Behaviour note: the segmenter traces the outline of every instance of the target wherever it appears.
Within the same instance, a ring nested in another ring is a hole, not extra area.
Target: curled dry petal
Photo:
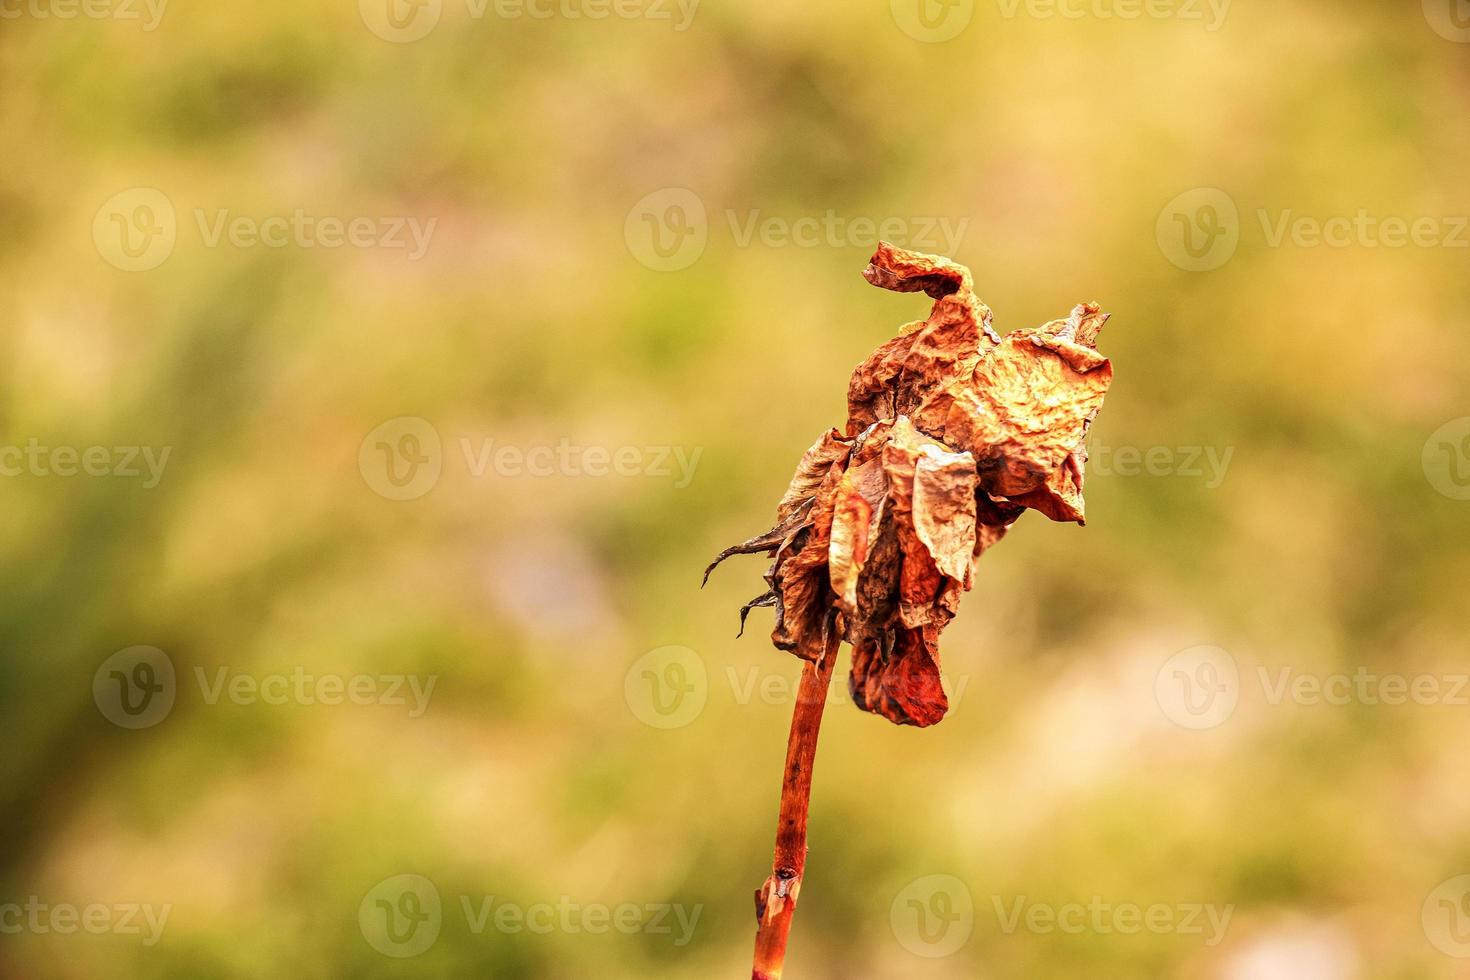
[[[809,660],[820,657],[831,629],[853,646],[850,688],[857,706],[903,724],[926,726],[941,720],[949,707],[941,682],[938,640],[973,581],[975,561],[1029,508],[1057,521],[1084,523],[1085,438],[1112,380],[1111,363],[1094,348],[1107,317],[1095,303],[1076,306],[1066,318],[1001,338],[992,330],[992,312],[974,296],[970,271],[946,258],[914,253],[881,242],[864,274],[869,283],[900,292],[923,292],[934,300],[928,319],[907,324],[855,369],[849,382],[847,430],[829,430],[803,455],[771,529],[723,552],[709,568],[733,554],[765,552],[775,559],[766,577],[771,589],[745,606],[775,605],[774,644]]]

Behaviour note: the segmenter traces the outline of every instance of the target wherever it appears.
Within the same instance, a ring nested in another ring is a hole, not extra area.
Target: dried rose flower
[[[775,606],[774,644],[805,661],[787,751],[773,870],[755,896],[758,925],[752,980],[780,978],[789,930],[805,871],[807,814],[817,735],[839,641],[853,647],[849,685],[855,704],[899,724],[927,726],[941,721],[949,707],[941,682],[938,639],[973,583],[975,562],[1028,507],[1056,521],[1084,523],[1083,483],[1086,435],[1112,379],[1112,366],[1094,347],[1107,318],[1094,303],[1076,306],[1069,317],[1000,338],[992,328],[992,312],[973,295],[970,271],[950,260],[880,244],[864,274],[869,283],[898,292],[924,292],[935,301],[927,320],[910,323],[854,370],[849,384],[847,427],[826,432],[802,457],[770,530],[721,553],[704,574],[733,554],[767,553],[775,558],[765,577],[770,589],[741,608],[741,626],[753,606]]]
[[[1078,305],[1067,318],[1001,338],[992,329],[992,312],[974,296],[969,270],[946,259],[881,244],[864,274],[869,283],[898,292],[924,292],[936,300],[927,320],[911,323],[856,368],[849,384],[846,432],[826,432],[803,456],[770,530],[721,553],[709,569],[735,553],[769,552],[776,558],[766,577],[771,589],[742,608],[775,605],[774,645],[811,661],[822,656],[831,629],[853,647],[850,687],[855,703],[896,723],[927,726],[942,720],[949,706],[940,682],[938,637],[958,609],[960,593],[972,587],[975,560],[1029,507],[1056,521],[1084,522],[1082,491],[1086,435],[1112,379],[1111,363],[1094,349],[1098,333],[1108,318],[1095,304]]]

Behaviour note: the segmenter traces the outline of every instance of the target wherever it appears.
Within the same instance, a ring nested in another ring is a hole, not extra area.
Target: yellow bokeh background
[[[1470,229],[1470,50],[1465,2],[902,0],[846,3],[320,0],[233,5],[0,0],[0,465],[0,814],[0,977],[738,977],[749,971],[753,892],[768,868],[796,660],[769,647],[767,609],[736,639],[738,605],[761,590],[761,558],[734,559],[698,589],[709,556],[766,526],[802,449],[842,417],[850,368],[929,303],[869,287],[860,276],[878,234],[967,264],[1001,331],[1035,326],[1093,299],[1115,314],[1100,340],[1117,378],[1093,432],[1085,529],[1027,516],[984,561],[942,648],[954,708],[935,729],[899,729],[834,695],[818,752],[808,868],[786,970],[789,978],[1438,978],[1470,975],[1470,906],[1452,880],[1470,871],[1465,583],[1470,573]],[[143,645],[174,668],[169,710],[140,728],[118,722],[109,657]],[[433,943],[409,956],[370,927],[384,881],[427,878],[441,901]],[[169,908],[156,943],[119,928],[63,932],[25,919],[33,903]],[[1230,909],[1225,932],[1127,928],[1118,906]],[[1057,913],[1098,902],[1114,910],[1078,929],[1007,923],[1017,903]],[[56,448],[106,448],[105,475],[69,474]],[[574,907],[543,932],[481,910]],[[322,704],[326,675],[377,686],[359,703]],[[1384,677],[1433,682],[1435,694],[1388,704]],[[595,929],[597,911],[631,905],[637,927]]]

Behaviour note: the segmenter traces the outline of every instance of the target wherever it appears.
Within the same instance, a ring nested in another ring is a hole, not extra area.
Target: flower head
[[[960,594],[972,587],[975,562],[1027,508],[1056,521],[1084,523],[1083,483],[1086,435],[1112,380],[1112,364],[1095,350],[1097,335],[1109,317],[1094,304],[1077,305],[1068,317],[1001,337],[992,330],[992,312],[973,295],[970,270],[949,260],[880,244],[864,274],[869,283],[898,292],[924,292],[934,300],[928,319],[908,324],[855,369],[849,382],[847,426],[824,433],[802,457],[770,530],[720,554],[705,574],[732,554],[767,552],[775,558],[766,576],[769,590],[741,608],[742,624],[752,606],[775,606],[774,645],[809,660],[823,656],[832,629],[853,647],[850,691],[857,705],[900,724],[927,726],[942,720],[949,705],[940,681],[939,635],[958,610]]]

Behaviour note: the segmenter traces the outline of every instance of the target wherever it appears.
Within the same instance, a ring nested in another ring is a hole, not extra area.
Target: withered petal
[[[962,583],[967,577],[975,546],[976,526],[976,507],[975,494],[977,478],[974,457],[969,453],[948,453],[926,446],[916,466],[912,508],[916,534],[929,550],[940,572]]]
[[[1037,511],[1054,521],[1075,523],[1085,525],[1085,502],[1083,498],[1085,451],[1078,449],[1066,457],[1058,468],[1037,489],[1009,498],[1015,503]]]
[[[975,454],[981,485],[993,496],[1017,497],[1039,487],[1082,442],[1112,380],[1111,363],[1091,349],[1063,340],[1019,332],[1007,336],[975,369],[973,383],[957,390],[946,423],[946,439],[952,446],[969,448]]]
[[[813,497],[833,466],[845,460],[850,449],[850,443],[834,428],[823,434],[803,455],[786,491],[777,507],[777,525],[781,524],[794,509]]]
[[[849,690],[854,702],[860,709],[881,715],[896,724],[928,727],[942,720],[949,708],[934,648],[937,637],[937,629],[900,629],[890,652],[885,653],[879,643],[870,641],[853,645]]]

